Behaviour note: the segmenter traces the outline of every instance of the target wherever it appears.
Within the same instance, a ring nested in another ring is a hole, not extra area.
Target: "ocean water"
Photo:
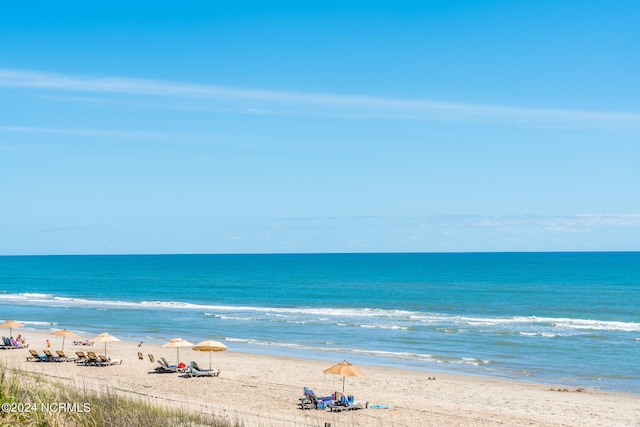
[[[461,254],[348,254],[93,256],[38,256],[0,257],[0,320],[15,319],[27,325],[19,331],[28,337],[28,331],[67,328],[87,337],[106,331],[122,339],[162,343],[176,336],[195,342],[210,338],[224,342],[235,351],[276,354],[338,361],[344,358],[355,363],[393,366],[421,370],[460,373],[640,394],[640,253],[483,253]]]

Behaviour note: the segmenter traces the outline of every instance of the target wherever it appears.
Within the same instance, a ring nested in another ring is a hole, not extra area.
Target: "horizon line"
[[[189,253],[100,253],[75,254],[71,253],[53,254],[0,254],[0,257],[57,257],[76,256],[80,257],[119,256],[223,256],[288,255],[386,255],[419,254],[450,254],[454,255],[459,254],[586,254],[591,253],[595,254],[616,253],[640,253],[640,249],[636,250],[560,250],[508,251],[495,251],[491,250],[483,251],[382,251],[352,252],[251,252]]]

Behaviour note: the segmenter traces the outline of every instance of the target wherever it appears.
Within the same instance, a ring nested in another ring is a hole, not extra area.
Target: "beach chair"
[[[4,350],[19,349],[28,348],[28,344],[24,345],[19,343],[13,344],[9,341],[8,344],[6,343],[2,345],[0,345],[0,349]]]
[[[317,409],[318,403],[318,401],[315,395],[306,395],[305,393],[305,397],[299,398],[300,402],[299,403],[300,409],[304,410]]]
[[[336,403],[328,405],[327,408],[330,412],[339,412],[347,410],[355,410],[359,409],[368,408],[368,401],[354,401],[352,396],[347,396],[340,392],[335,392],[335,399]]]
[[[139,360],[144,360],[144,357],[142,352],[139,352],[137,353]]]
[[[300,409],[306,410],[307,409],[326,409],[330,405],[335,404],[336,402],[333,395],[325,397],[318,397],[313,390],[306,387],[304,387],[304,396],[298,399],[301,401],[299,403]]]
[[[154,356],[152,354],[148,354],[148,357],[151,363],[152,361],[152,364],[155,360]]]
[[[73,358],[67,357],[65,353],[62,351],[56,351],[56,353],[61,361],[68,362],[76,361],[77,359],[78,358]]]
[[[98,356],[93,352],[87,352],[87,359],[88,359],[84,364],[88,366],[105,366]]]
[[[99,355],[98,357],[104,366],[114,365],[118,364],[122,364],[122,360],[118,359],[113,359],[109,358],[104,355]]]
[[[189,367],[186,374],[190,377],[199,377],[203,376],[216,377],[220,375],[220,370],[218,369],[207,370],[201,369],[199,367],[195,361],[191,361]]]
[[[172,373],[181,372],[178,367],[177,365],[169,365],[165,359],[162,358],[156,362],[161,366],[155,368],[156,373]]]
[[[75,352],[77,357],[75,362],[77,363],[75,364],[87,364],[87,363],[89,360],[85,353],[81,351],[77,351]]]
[[[3,341],[0,342],[0,349],[5,350],[10,349],[27,348],[25,347],[24,347],[20,344],[15,341],[15,340],[12,342],[10,337],[5,337]]]
[[[47,356],[43,355],[39,355],[35,350],[29,350],[30,356],[27,356],[27,361],[33,361],[37,362],[48,361],[48,360]]]
[[[59,356],[55,356],[48,350],[43,350],[43,352],[45,355],[47,359],[47,361],[52,362],[62,362],[61,358]]]
[[[187,365],[181,364],[183,366],[177,365],[170,365],[164,357],[161,357],[162,362],[163,360],[164,365],[172,368],[176,368],[178,372],[186,372],[188,369]]]

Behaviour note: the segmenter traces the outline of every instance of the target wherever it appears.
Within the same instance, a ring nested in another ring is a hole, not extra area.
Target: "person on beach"
[[[20,346],[24,346],[25,345],[25,341],[21,334],[20,333],[16,339],[16,340]]]
[[[142,347],[143,342],[141,341],[138,345],[139,348]]]
[[[51,346],[49,339],[46,339],[46,344],[49,349]]]

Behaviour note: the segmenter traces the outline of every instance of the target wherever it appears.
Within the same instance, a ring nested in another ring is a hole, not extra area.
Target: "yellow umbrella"
[[[177,350],[177,364],[179,364],[180,363],[179,358],[179,348],[182,347],[188,347],[193,346],[193,343],[191,343],[181,338],[173,338],[167,343],[162,346],[164,348],[174,348],[174,346]]]
[[[205,351],[209,352],[209,357],[210,361],[209,370],[211,370],[211,352],[218,352],[225,351],[229,348],[227,346],[219,342],[211,340],[206,340],[208,341],[203,341],[197,344],[193,348],[194,351]]]
[[[64,351],[64,346],[65,338],[68,337],[79,338],[79,335],[76,334],[66,329],[65,329],[58,331],[50,333],[56,336],[62,336],[63,338],[62,351]]]
[[[345,382],[345,376],[357,376],[361,377],[365,376],[365,374],[345,360],[344,361],[322,371],[326,374],[330,374],[339,375],[343,376],[343,392],[344,394]]]
[[[101,334],[100,334],[95,338],[90,341],[95,342],[104,342],[105,344],[105,356],[107,356],[107,350],[106,352],[107,346],[107,342],[121,341],[121,340],[113,336],[108,333],[103,333]]]
[[[1,323],[0,328],[4,329],[5,328],[9,328],[10,330],[10,338],[12,335],[12,328],[18,328],[24,326],[24,324],[18,322],[13,320],[6,320],[2,325]]]

